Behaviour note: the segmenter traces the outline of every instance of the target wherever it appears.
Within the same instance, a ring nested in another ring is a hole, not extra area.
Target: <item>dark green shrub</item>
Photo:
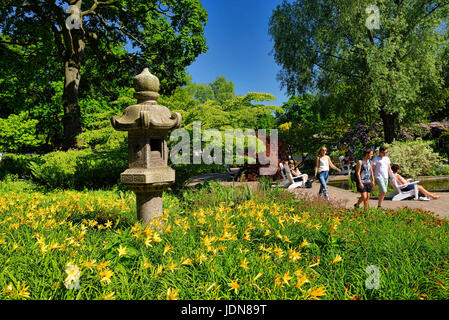
[[[449,130],[447,130],[443,132],[438,141],[438,147],[437,151],[438,151],[444,156],[447,158],[449,158]]]
[[[128,168],[128,153],[118,149],[103,152],[93,151],[87,155],[78,159],[76,165],[76,176],[74,180],[74,189],[82,189],[86,188],[91,189],[108,188],[117,184],[120,179],[120,174]]]
[[[30,163],[42,163],[41,156],[33,154],[14,154],[10,153],[8,154],[2,154],[0,165],[0,179],[4,179],[8,175],[16,175],[22,179],[28,179],[32,178],[32,173],[30,167]]]
[[[60,151],[50,153],[43,157],[43,163],[39,164],[35,163],[31,163],[30,166],[33,176],[40,184],[53,188],[73,188],[76,172],[77,159],[88,155],[92,151],[88,149],[79,151],[70,150],[66,152]]]
[[[48,154],[44,157],[42,164],[32,163],[30,167],[34,178],[41,184],[51,188],[71,188],[80,190],[85,188],[92,189],[106,188],[115,185],[119,181],[120,173],[124,171],[127,167],[127,154],[120,151],[121,149],[104,152],[98,152],[91,149],[84,149],[84,150],[63,152],[59,151]]]

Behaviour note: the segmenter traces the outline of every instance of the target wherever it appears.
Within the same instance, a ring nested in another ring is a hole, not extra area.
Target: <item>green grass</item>
[[[260,189],[252,190],[245,187],[226,187],[212,183],[176,194],[164,193],[164,215],[146,228],[136,221],[134,193],[118,191],[44,191],[37,186],[18,181],[0,182],[0,264],[4,267],[0,277],[0,299],[164,299],[168,298],[187,299],[448,299],[449,271],[449,226],[446,220],[440,220],[423,211],[404,209],[397,211],[370,210],[365,212],[331,207],[323,202],[310,200],[296,201],[292,194],[262,182]],[[66,264],[76,265],[80,270],[79,289],[66,289]],[[368,289],[365,284],[369,275],[365,269],[373,264],[379,269],[379,289]]]

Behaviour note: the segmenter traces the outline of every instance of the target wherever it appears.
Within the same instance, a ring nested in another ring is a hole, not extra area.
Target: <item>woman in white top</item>
[[[315,175],[320,182],[320,189],[319,194],[321,197],[324,193],[325,199],[329,199],[327,188],[327,184],[329,176],[329,167],[331,167],[340,173],[342,171],[334,165],[328,155],[326,155],[327,150],[325,146],[322,146],[319,150],[316,160]]]

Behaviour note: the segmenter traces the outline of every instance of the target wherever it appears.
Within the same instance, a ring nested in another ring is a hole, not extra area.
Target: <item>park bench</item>
[[[393,191],[389,194],[388,194],[386,198],[389,199],[391,198],[392,201],[399,201],[407,199],[414,196],[414,200],[418,200],[419,198],[418,183],[420,181],[415,181],[408,183],[414,185],[414,189],[407,191],[402,191],[401,188],[405,187],[409,184],[405,185],[398,185],[396,179],[390,179],[391,184],[393,188]]]
[[[340,175],[346,175],[350,174],[351,168],[351,163],[349,164],[343,165],[343,161],[345,157],[345,156],[341,155],[343,156],[339,156],[340,167],[341,169]]]
[[[305,185],[305,174],[303,174],[297,177],[293,177],[293,176],[289,168],[284,166],[281,162],[279,165],[281,170],[282,178],[283,176],[284,187],[285,187],[289,189],[294,189],[300,187],[304,187]],[[285,172],[284,174],[284,170],[285,168]]]

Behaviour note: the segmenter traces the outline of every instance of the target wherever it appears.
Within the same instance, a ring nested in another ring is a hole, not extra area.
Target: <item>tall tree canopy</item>
[[[81,111],[78,101],[81,87],[86,90],[81,80],[82,73],[86,72],[92,81],[111,83],[111,78],[123,79],[131,74],[140,72],[144,65],[150,67],[151,71],[161,79],[161,92],[167,94],[173,91],[177,86],[185,84],[186,76],[185,67],[191,64],[198,55],[205,52],[207,48],[203,34],[208,14],[203,8],[199,0],[112,0],[108,1],[88,0],[21,0],[2,0],[0,4],[0,49],[2,54],[19,56],[23,53],[36,58],[31,60],[9,57],[26,65],[27,77],[31,78],[45,74],[54,76],[58,72],[64,79],[62,101],[63,107],[64,149],[74,146],[75,136],[81,132]],[[46,71],[39,74],[32,71],[40,67]],[[125,50],[127,45],[132,46],[133,50]],[[31,83],[23,79],[21,85]],[[88,61],[87,70],[82,66]],[[42,79],[43,83],[48,83],[49,79]],[[14,76],[8,81],[15,82]]]
[[[192,83],[190,78],[187,85],[176,89],[171,97],[161,97],[157,102],[168,107],[173,111],[180,112],[183,118],[183,127],[188,129],[192,127],[194,121],[200,121],[203,129],[207,129],[211,128],[220,130],[231,129],[272,129],[276,128],[276,120],[274,116],[276,112],[283,112],[282,108],[272,105],[266,105],[259,102],[267,102],[277,99],[269,93],[262,93],[250,92],[243,96],[235,94],[233,81],[227,81],[224,76],[218,76],[215,81],[208,84],[200,84]]]
[[[449,0],[378,0],[374,2],[369,0],[301,0],[289,1],[285,0],[273,12],[269,25],[269,32],[274,42],[274,55],[276,62],[283,67],[278,76],[282,86],[292,95],[313,91],[329,97],[338,97],[337,109],[358,114],[375,114],[383,120],[385,140],[390,143],[397,136],[397,129],[400,122],[415,120],[429,114],[436,107],[423,102],[430,100],[420,99],[428,88],[442,88],[443,82],[442,56],[448,45]],[[373,28],[370,20],[375,11],[366,11],[374,3],[379,10],[379,25]]]

